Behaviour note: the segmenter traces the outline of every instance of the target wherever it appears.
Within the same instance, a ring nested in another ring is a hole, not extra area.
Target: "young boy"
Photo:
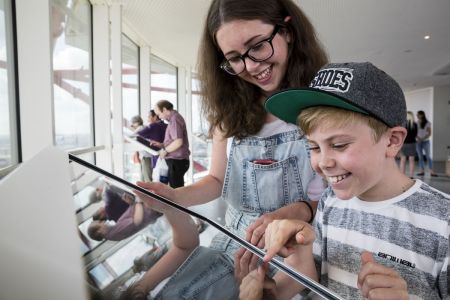
[[[406,108],[404,96],[400,87],[390,76],[369,63],[329,64],[319,71],[309,88],[286,90],[273,95],[266,101],[266,110],[289,123],[298,123],[309,141],[312,167],[329,182],[330,186],[322,195],[313,226],[298,220],[278,220],[271,223],[266,230],[265,244],[267,254],[264,260],[268,261],[277,253],[288,258],[293,267],[317,280],[346,299],[441,299],[449,297],[449,263],[450,196],[434,189],[418,179],[413,180],[401,173],[395,163],[395,156],[402,146],[406,133]],[[261,267],[248,275],[241,284],[241,297],[247,299],[261,299],[265,270]],[[303,288],[285,277],[277,277],[276,293],[280,299],[289,299]]]

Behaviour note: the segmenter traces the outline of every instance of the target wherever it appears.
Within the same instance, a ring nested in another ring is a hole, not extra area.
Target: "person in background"
[[[130,125],[131,129],[136,132],[142,129],[143,127],[143,119],[138,115],[134,116],[133,116],[130,121],[131,124]]]
[[[406,170],[406,164],[407,158],[409,163],[409,174],[410,178],[414,177],[415,160],[416,148],[416,138],[418,130],[417,125],[415,121],[413,112],[409,111],[407,113],[407,121],[406,125],[407,133],[404,143],[400,152],[400,169],[403,174]]]
[[[158,116],[152,108],[148,115],[148,125],[137,131],[137,140],[147,145],[154,150],[160,150],[155,147],[150,145],[150,141],[162,143],[164,141],[165,133],[167,126]],[[156,164],[157,158],[158,160],[158,155],[152,155],[145,151],[135,152],[135,156],[133,160],[141,163],[141,180],[147,182],[153,181],[153,169]]]
[[[227,228],[260,248],[264,248],[264,234],[267,224],[274,219],[293,218],[312,220],[317,201],[323,189],[321,178],[315,174],[311,167],[303,133],[296,126],[285,122],[266,112],[263,105],[266,97],[283,88],[305,86],[312,80],[316,72],[328,59],[317,38],[312,24],[293,0],[212,0],[207,15],[199,53],[199,64],[198,71],[203,110],[207,116],[213,141],[211,163],[208,175],[193,184],[175,190],[158,182],[137,184],[184,206],[204,204],[219,198],[228,203],[225,219]],[[249,261],[251,268],[256,268],[257,259],[250,253],[240,249],[239,243],[219,232],[213,239],[209,247],[197,247],[155,298],[162,299],[237,299],[240,276],[234,273],[235,265]],[[143,201],[151,201],[143,197]]]
[[[321,197],[313,226],[301,220],[275,220],[266,228],[266,255],[263,260],[268,263],[277,253],[287,258],[292,267],[329,288],[344,299],[448,299],[450,282],[449,267],[450,239],[450,196],[431,187],[418,179],[412,180],[398,169],[395,158],[406,136],[406,103],[402,90],[396,81],[384,72],[369,63],[328,64],[320,71],[307,89],[292,89],[275,94],[266,101],[266,108],[280,118],[293,123],[297,122],[306,135],[311,151],[311,162],[315,170],[329,181],[330,186]],[[241,299],[258,300],[264,296],[264,269],[260,268],[246,275],[241,285]],[[271,294],[276,294],[281,299],[290,299],[304,288],[284,273],[282,278],[267,283]]]
[[[126,133],[127,135],[132,136],[136,136],[137,131],[141,130],[144,127],[142,118],[138,115],[131,117],[130,124],[126,118],[123,118],[124,130],[125,128],[131,130],[132,134],[128,133]],[[137,152],[135,152],[132,157],[133,162],[141,164],[141,160],[140,159]]]
[[[115,223],[112,223],[108,220],[93,220],[88,228],[88,233],[89,237],[95,240],[100,241],[104,239],[116,241],[122,240],[134,234],[149,224],[154,223],[162,214],[144,205],[140,199],[133,196],[132,202],[126,210]]]
[[[419,160],[419,168],[422,170],[416,175],[421,176],[425,175],[425,168],[424,155],[427,161],[430,173],[430,175],[435,177],[438,176],[433,170],[433,164],[432,159],[430,153],[430,142],[429,138],[430,138],[432,134],[431,123],[427,119],[424,111],[421,110],[417,112],[418,124],[418,131],[416,139],[417,143],[416,145],[417,153]]]
[[[173,109],[173,104],[166,100],[161,100],[156,103],[154,109],[155,113],[159,116],[159,118],[168,122],[168,124],[163,143],[153,140],[150,144],[159,148],[159,155],[161,159],[165,159],[169,170],[168,174],[170,187],[175,188],[184,186],[184,175],[190,167],[189,157],[190,153],[189,144],[185,120],[177,111]]]
[[[104,203],[104,205],[97,209],[93,216],[93,220],[112,220],[117,222],[122,215],[129,207],[134,201],[134,196],[120,188],[107,182],[105,182],[103,187],[96,188],[98,190],[103,191],[101,197]]]

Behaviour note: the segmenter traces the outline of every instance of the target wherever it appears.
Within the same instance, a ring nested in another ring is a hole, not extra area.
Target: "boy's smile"
[[[386,157],[386,148],[389,142],[385,136],[381,137],[380,141],[374,142],[373,133],[369,126],[361,122],[359,122],[340,128],[328,127],[314,130],[311,134],[307,136],[311,152],[311,162],[314,169],[329,182],[338,198],[343,200],[347,200],[353,197],[358,197],[367,201],[384,200],[379,197],[385,193],[380,193],[382,183],[386,180],[383,176],[384,171],[388,168]]]

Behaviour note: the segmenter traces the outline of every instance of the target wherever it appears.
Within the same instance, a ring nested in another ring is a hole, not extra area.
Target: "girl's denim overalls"
[[[257,137],[248,137],[241,139],[233,139],[229,156],[222,194],[222,198],[228,203],[225,219],[225,227],[239,236],[245,237],[245,229],[263,214],[300,200],[308,200],[307,191],[307,184],[312,180],[314,173],[311,167],[305,141],[301,132],[297,130],[293,130],[263,138]],[[239,288],[234,279],[234,253],[240,247],[238,243],[219,232],[213,239],[210,248],[198,247],[176,272],[156,297],[158,299],[238,299]],[[269,159],[276,161],[269,165],[254,164],[254,160]]]

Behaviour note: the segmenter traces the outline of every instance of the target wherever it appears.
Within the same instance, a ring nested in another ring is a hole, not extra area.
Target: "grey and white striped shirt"
[[[435,189],[417,179],[415,184],[405,192],[394,198],[378,202],[368,202],[355,198],[344,200],[337,199],[330,187],[322,194],[314,224],[317,236],[313,249],[315,260],[320,274],[320,282],[346,299],[363,299],[357,287],[357,278],[360,268],[360,255],[363,250],[371,252],[378,263],[396,269],[407,283],[410,299],[446,299],[450,298],[449,266],[450,196]]]

